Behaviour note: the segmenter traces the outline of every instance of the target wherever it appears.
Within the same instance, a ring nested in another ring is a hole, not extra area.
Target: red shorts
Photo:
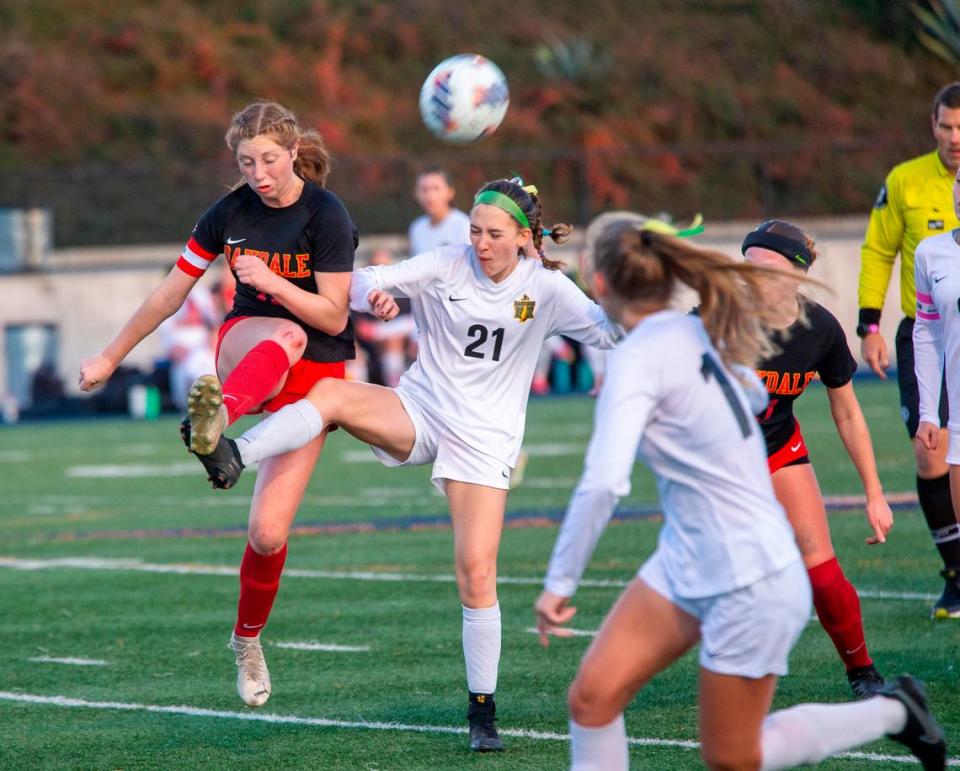
[[[345,379],[345,362],[319,362],[301,359],[289,369],[282,390],[257,409],[247,414],[257,414],[263,411],[275,412],[284,406],[305,398],[313,385],[321,379],[329,377]],[[215,354],[215,360],[218,361],[220,348],[224,335],[238,322],[248,317],[239,316],[230,319],[223,323],[218,332]]]
[[[801,433],[799,421],[795,421],[795,428],[788,441],[780,448],[768,457],[768,464],[770,475],[786,466],[810,463],[807,447]]]

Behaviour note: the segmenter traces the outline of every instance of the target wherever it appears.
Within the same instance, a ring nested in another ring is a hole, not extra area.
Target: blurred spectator
[[[169,361],[169,384],[172,401],[179,410],[185,411],[187,406],[187,393],[194,380],[204,374],[212,374],[217,371],[214,358],[215,340],[215,331],[223,319],[223,313],[210,289],[198,283],[192,290],[179,310],[172,316],[162,323],[158,330],[165,356]]]
[[[452,207],[455,195],[451,174],[437,165],[426,168],[417,175],[414,191],[415,197],[425,214],[417,218],[409,227],[410,255],[417,255],[443,245],[469,243],[470,222],[468,214]]]
[[[357,372],[357,378],[380,385],[396,387],[410,360],[416,356],[413,338],[416,330],[409,301],[405,298],[396,298],[400,309],[399,315],[389,322],[384,322],[369,314],[354,314],[354,324],[359,349],[358,354],[366,361],[366,372]],[[393,254],[388,248],[378,248],[371,256],[369,265],[391,265],[394,261]]]

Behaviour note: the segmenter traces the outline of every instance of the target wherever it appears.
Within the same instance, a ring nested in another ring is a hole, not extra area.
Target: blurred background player
[[[396,298],[398,314],[390,321],[383,321],[370,313],[353,311],[353,315],[358,343],[366,364],[366,377],[357,378],[376,384],[395,388],[410,361],[416,358],[415,336],[416,330],[409,299]],[[368,264],[372,266],[385,266],[394,264],[394,257],[389,249],[381,247],[374,251]]]
[[[915,253],[916,307],[916,322],[913,329],[913,339],[919,395],[919,423],[917,438],[929,452],[946,453],[954,511],[960,511],[960,397],[960,303],[960,275],[956,269],[960,264],[960,230],[954,230],[928,238],[919,244]],[[954,417],[947,423],[946,440],[938,409],[944,390]],[[936,617],[959,617],[960,610],[943,604],[935,610]],[[954,207],[960,217],[960,171],[953,184]]]
[[[169,385],[171,399],[178,410],[184,413],[187,409],[189,389],[195,380],[205,374],[215,371],[215,359],[216,331],[223,319],[214,295],[206,286],[198,283],[190,291],[181,307],[170,317],[161,323],[158,329],[165,358],[169,361]]]
[[[439,166],[429,166],[418,174],[415,181],[414,196],[425,213],[412,222],[408,231],[410,255],[418,255],[440,246],[464,244],[469,243],[470,219],[466,213],[453,207],[455,190],[450,172]]]
[[[761,294],[772,331],[770,340],[778,352],[757,362],[757,372],[769,394],[769,404],[759,417],[776,498],[785,510],[810,579],[817,616],[846,666],[848,679],[857,697],[864,698],[876,693],[884,683],[867,650],[858,594],[840,567],[831,541],[826,509],[799,425],[793,414],[793,404],[817,374],[826,388],[835,427],[860,477],[866,498],[866,516],[873,533],[867,540],[868,544],[884,543],[894,520],[878,476],[870,434],[851,382],[857,365],[847,346],[845,334],[836,318],[825,308],[798,293],[802,278],[818,257],[814,241],[799,228],[782,220],[768,220],[746,236],[741,247],[747,262],[777,271],[781,275],[764,278],[760,283]]]
[[[220,329],[216,352],[217,376],[203,375],[190,390],[185,442],[202,460],[224,428],[245,414],[271,412],[301,399],[314,383],[325,377],[343,378],[345,360],[354,357],[354,338],[348,315],[348,300],[357,232],[343,204],[324,187],[330,160],[319,133],[301,128],[292,112],[273,102],[255,102],[235,115],[224,138],[242,174],[242,182],[201,216],[177,264],[102,352],[81,362],[80,385],[84,391],[101,386],[132,349],[182,306],[196,283],[221,252],[226,255],[237,281],[233,307]],[[240,568],[240,592],[236,622],[230,644],[236,655],[238,693],[247,706],[260,706],[268,700],[272,688],[259,637],[275,600],[287,551],[287,535],[326,438],[323,430],[302,447],[260,464],[248,521],[248,541]]]
[[[629,766],[623,709],[649,680],[699,643],[699,735],[704,762],[711,769],[779,769],[810,763],[887,735],[905,744],[930,768],[945,768],[945,736],[927,709],[922,685],[908,676],[886,685],[878,696],[846,705],[804,704],[768,715],[778,676],[787,673],[789,652],[810,619],[810,587],[791,527],[774,495],[760,431],[752,415],[767,401],[761,384],[749,368],[772,347],[761,324],[774,309],[762,305],[758,267],[730,261],[724,254],[695,249],[677,238],[639,229],[634,222],[611,223],[597,244],[590,286],[610,317],[621,322],[628,333],[610,356],[606,381],[597,401],[595,423],[582,475],[572,497],[550,561],[544,589],[535,606],[542,645],[551,634],[564,635],[576,609],[568,604],[619,499],[629,493],[631,473],[639,455],[656,475],[664,518],[656,550],[617,600],[583,659],[569,695],[572,768],[576,771],[625,771]],[[698,291],[701,301],[699,317],[669,308],[678,281]]]
[[[938,147],[934,151],[901,163],[889,173],[874,204],[862,249],[858,299],[860,308],[857,333],[862,339],[861,350],[864,359],[878,376],[885,380],[890,357],[879,327],[881,312],[897,252],[900,256],[901,304],[904,314],[896,333],[897,372],[902,416],[913,445],[917,474],[916,484],[920,506],[943,562],[944,590],[930,612],[934,618],[960,618],[960,527],[951,499],[946,454],[948,442],[945,429],[931,450],[918,438],[919,400],[912,339],[916,309],[914,254],[918,244],[929,236],[944,233],[960,225],[953,206],[952,180],[960,164],[960,82],[953,82],[939,91],[935,98],[931,115],[932,132]],[[947,426],[946,389],[942,389],[938,425]]]
[[[288,406],[235,441],[222,437],[208,463],[217,464],[232,485],[245,465],[297,448],[333,422],[368,445],[386,467],[433,463],[432,483],[446,495],[453,527],[455,568],[462,609],[462,638],[467,677],[470,748],[478,752],[504,749],[496,728],[495,694],[501,650],[501,615],[497,592],[497,560],[512,469],[519,453],[536,353],[547,337],[563,334],[598,347],[613,347],[621,331],[543,252],[540,196],[535,188],[516,179],[487,182],[477,193],[471,213],[470,244],[441,247],[390,266],[369,267],[354,273],[350,304],[355,310],[373,308],[379,317],[395,306],[391,295],[409,296],[421,335],[418,357],[394,390],[365,383],[327,380],[317,384],[305,400]],[[554,242],[564,242],[571,228],[559,223],[549,231]]]

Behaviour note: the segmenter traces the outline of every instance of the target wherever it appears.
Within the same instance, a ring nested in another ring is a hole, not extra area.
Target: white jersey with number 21
[[[600,348],[613,348],[623,331],[561,271],[546,269],[538,258],[522,258],[511,275],[496,283],[483,273],[471,245],[444,246],[390,266],[371,266],[354,272],[350,296],[352,310],[369,311],[368,295],[375,289],[410,299],[419,334],[417,359],[401,379],[398,387],[470,446],[513,467],[522,441],[528,396],[539,351],[545,338],[561,334]]]

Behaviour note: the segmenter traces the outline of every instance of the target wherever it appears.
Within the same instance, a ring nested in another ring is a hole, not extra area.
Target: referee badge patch
[[[514,300],[514,318],[522,323],[526,321],[534,318],[535,301],[525,294],[519,300]]]
[[[888,202],[888,196],[886,184],[884,184],[881,188],[874,203],[874,209],[881,209],[885,208]]]
[[[927,226],[928,230],[933,230],[940,231],[944,230],[945,224],[943,219],[929,219]]]

